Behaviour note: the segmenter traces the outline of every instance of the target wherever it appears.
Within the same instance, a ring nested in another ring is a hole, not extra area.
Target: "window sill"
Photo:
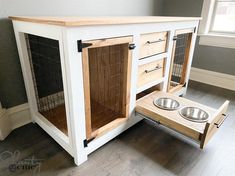
[[[214,34],[199,34],[200,38],[199,41],[199,45],[213,46],[218,47],[230,48],[235,49],[235,36],[229,36]]]

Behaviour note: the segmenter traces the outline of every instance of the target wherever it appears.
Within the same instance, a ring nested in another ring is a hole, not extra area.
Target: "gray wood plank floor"
[[[230,115],[215,137],[210,142],[204,150],[200,150],[198,146],[184,138],[180,138],[146,121],[142,121],[105,145],[90,155],[87,162],[78,167],[73,164],[73,159],[51,138],[36,124],[30,124],[13,131],[4,141],[0,143],[0,176],[17,175],[51,175],[61,175],[74,176],[72,175],[91,176],[95,175],[102,176],[138,176],[142,175],[151,176],[171,176],[175,175],[186,176],[231,176],[235,175],[235,92],[195,82],[190,82],[186,98],[217,108],[227,99],[231,100],[229,111]],[[40,172],[38,164],[32,169],[23,167],[27,159],[41,159],[39,160],[33,160],[40,162]],[[16,169],[14,166],[8,167],[15,161],[21,161],[22,167]]]

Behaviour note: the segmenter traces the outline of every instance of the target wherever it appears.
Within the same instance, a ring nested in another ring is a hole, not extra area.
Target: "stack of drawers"
[[[167,43],[168,32],[156,32],[156,33],[142,34],[140,38],[140,54],[138,72],[137,93],[141,92],[143,90],[151,87],[154,86],[154,83],[159,83],[163,81],[164,75],[166,55]]]

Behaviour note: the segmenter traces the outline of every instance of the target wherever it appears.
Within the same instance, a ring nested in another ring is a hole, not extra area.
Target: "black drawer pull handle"
[[[148,41],[145,43],[150,44],[157,43],[165,41],[164,39],[159,39],[155,41]]]
[[[221,114],[224,116],[223,121],[222,119],[220,123],[215,123],[213,124],[217,126],[217,128],[221,128],[220,127],[227,118],[229,115],[230,114],[225,115],[227,114]]]
[[[149,70],[145,70],[145,73],[149,73],[160,69],[164,67],[160,67],[159,65],[157,66],[153,69]]]

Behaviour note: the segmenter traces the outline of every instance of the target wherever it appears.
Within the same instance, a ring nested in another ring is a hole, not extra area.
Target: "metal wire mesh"
[[[175,51],[175,52],[173,60],[173,65],[171,81],[171,86],[175,86],[179,84],[181,84],[180,83],[182,76],[183,66],[185,62],[186,56],[186,49],[188,45],[189,39],[189,35],[191,34],[181,34],[177,36]]]
[[[46,38],[28,34],[25,36],[26,40],[27,46],[33,79],[33,82],[35,90],[38,108],[38,112],[44,112],[50,110],[59,106],[60,105],[64,104],[64,97],[63,88],[62,75],[60,58],[59,45],[59,41]]]

